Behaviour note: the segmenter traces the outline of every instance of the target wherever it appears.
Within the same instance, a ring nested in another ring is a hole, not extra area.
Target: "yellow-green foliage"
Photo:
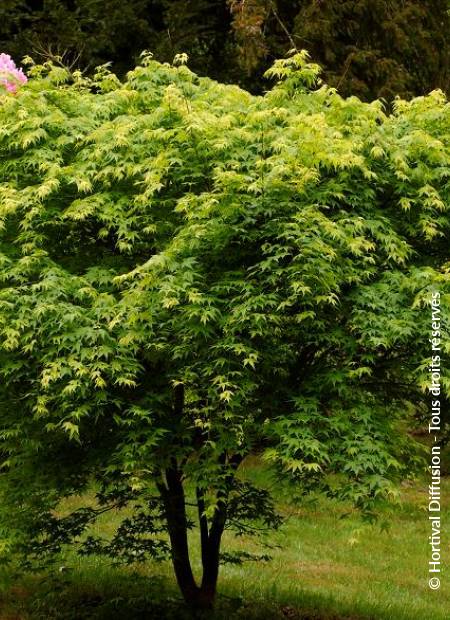
[[[5,521],[18,543],[51,529],[53,539],[44,538],[48,552],[79,536],[97,513],[91,508],[59,523],[49,512],[61,498],[81,491],[96,476],[102,489],[98,500],[106,505],[146,498],[147,512],[119,532],[107,552],[127,559],[164,555],[157,499],[148,497],[156,482],[163,495],[168,473],[198,486],[204,518],[211,524],[228,501],[240,532],[254,516],[267,528],[279,525],[267,495],[233,481],[237,465],[256,446],[301,488],[346,497],[367,510],[416,464],[416,447],[404,430],[412,423],[411,412],[426,406],[431,290],[440,290],[443,334],[448,327],[449,271],[447,239],[449,228],[449,105],[440,91],[410,102],[396,101],[394,113],[387,117],[380,102],[365,104],[354,98],[344,99],[318,80],[318,69],[301,53],[276,63],[269,74],[280,81],[263,98],[195,76],[178,56],[176,66],[162,65],[147,57],[122,83],[103,67],[92,80],[51,65],[32,68],[30,82],[16,95],[0,96],[0,452],[4,460]],[[443,388],[448,391],[448,339],[442,344]],[[99,551],[99,541],[90,541],[89,550]]]

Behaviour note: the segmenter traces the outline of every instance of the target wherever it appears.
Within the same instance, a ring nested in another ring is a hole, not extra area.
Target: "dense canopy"
[[[235,478],[242,459],[256,448],[286,477],[294,480],[300,492],[318,491],[350,499],[366,511],[393,492],[393,483],[412,472],[418,461],[415,442],[406,432],[427,402],[431,292],[440,291],[443,330],[448,329],[450,192],[449,175],[450,106],[440,90],[409,102],[397,100],[393,114],[386,115],[380,102],[366,104],[353,97],[346,99],[318,81],[318,68],[302,53],[277,62],[267,76],[278,83],[263,97],[192,74],[179,56],[174,66],[160,64],[147,56],[123,83],[102,67],[92,80],[51,65],[32,67],[29,82],[15,95],[0,96],[0,450],[3,459],[1,517],[15,547],[33,540],[40,555],[76,538],[84,551],[106,552],[126,560],[165,556],[168,548],[162,531],[168,529],[178,579],[187,600],[196,591],[182,554],[188,520],[183,495],[195,488],[204,550],[205,589],[214,592],[221,532],[226,527],[244,528],[251,517],[276,527],[269,498]],[[88,488],[96,479],[99,506],[137,502],[135,523],[128,522],[109,545],[80,537],[98,513],[91,507],[59,522],[53,511],[61,499]],[[448,362],[442,378],[444,391],[449,391]],[[442,360],[448,359],[449,339],[442,346]]]

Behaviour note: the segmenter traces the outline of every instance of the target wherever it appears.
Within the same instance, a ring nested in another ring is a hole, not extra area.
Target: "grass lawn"
[[[342,519],[345,508],[324,500],[315,505],[295,506],[278,496],[279,509],[287,519],[282,529],[271,536],[271,543],[281,547],[271,550],[272,561],[246,563],[242,566],[226,565],[221,570],[218,618],[250,620],[288,618],[295,620],[320,619],[446,620],[450,619],[450,580],[448,576],[449,544],[445,534],[450,518],[450,478],[443,479],[442,545],[443,569],[441,590],[432,592],[428,587],[429,529],[426,482],[420,482],[401,488],[401,505],[382,515],[380,520],[391,524],[387,531],[377,525],[363,525],[356,515]],[[0,569],[0,620],[39,619],[161,619],[166,618],[181,619],[187,617],[182,610],[169,563],[126,569],[113,568],[102,558],[78,558],[69,551],[59,564],[69,569],[21,579],[6,569]],[[243,538],[237,540],[227,533],[224,547],[262,552],[256,541]],[[256,459],[246,463],[246,476],[268,484],[267,474]],[[97,525],[103,534],[113,530],[123,515],[109,515]],[[74,508],[80,502],[73,498],[64,508]],[[198,534],[194,530],[192,537],[193,548]],[[199,570],[199,559],[194,552],[194,562]]]

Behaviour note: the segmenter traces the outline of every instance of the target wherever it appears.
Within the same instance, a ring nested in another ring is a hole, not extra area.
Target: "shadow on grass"
[[[216,612],[193,613],[185,607],[177,592],[165,577],[150,577],[134,572],[105,572],[101,570],[97,574],[83,575],[75,573],[33,576],[24,578],[0,593],[0,620],[211,620],[369,620],[368,616],[345,616],[313,611],[312,601],[302,610],[288,604],[265,601],[247,601],[223,595],[218,597]],[[317,609],[325,607],[325,601],[318,602]]]

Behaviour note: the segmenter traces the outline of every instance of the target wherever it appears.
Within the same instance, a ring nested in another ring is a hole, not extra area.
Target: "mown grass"
[[[246,563],[241,566],[225,565],[221,570],[217,618],[255,620],[287,618],[302,620],[360,619],[401,620],[447,620],[450,616],[450,583],[445,564],[450,556],[444,525],[450,521],[450,478],[443,479],[443,569],[441,590],[432,592],[427,584],[429,520],[426,510],[427,493],[425,480],[401,488],[401,504],[381,515],[380,523],[373,525],[362,524],[356,513],[342,519],[346,508],[324,500],[314,505],[294,505],[278,493],[278,507],[287,519],[283,528],[271,535],[270,542],[278,547],[271,550],[272,561]],[[181,619],[190,617],[181,606],[169,563],[126,569],[112,568],[104,558],[79,558],[69,551],[59,564],[68,568],[37,576],[18,577],[5,569],[0,573],[0,620],[53,619],[69,620],[91,618],[100,620]],[[261,552],[258,542],[247,537],[236,539],[226,533],[224,547]],[[267,473],[256,459],[246,463],[246,475],[262,484],[269,484]],[[101,534],[111,533],[124,515],[108,514],[96,526]],[[196,543],[197,533],[191,535],[195,569],[200,570]],[[65,504],[64,509],[75,508],[81,501],[75,498]],[[379,527],[382,521],[389,523],[389,530]]]

